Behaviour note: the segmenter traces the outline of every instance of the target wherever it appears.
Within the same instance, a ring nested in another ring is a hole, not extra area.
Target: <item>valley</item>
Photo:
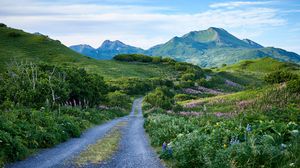
[[[299,55],[274,48],[266,48],[250,40],[239,40],[224,29],[214,28],[189,33],[181,37],[176,37],[165,44],[156,46],[149,50],[139,53],[142,49],[135,49],[119,41],[107,41],[99,48],[106,54],[104,60],[95,59],[80,54],[72,50],[90,53],[95,52],[88,46],[84,45],[70,49],[59,42],[44,35],[27,33],[1,24],[0,31],[0,167],[70,167],[74,166],[87,167],[251,167],[299,167],[300,136],[299,132],[300,126],[300,74]],[[117,47],[131,48],[134,52],[123,50],[117,52],[113,51]],[[103,144],[107,144],[107,150],[102,150]],[[104,52],[105,48],[114,53]],[[86,47],[92,50],[86,51]]]

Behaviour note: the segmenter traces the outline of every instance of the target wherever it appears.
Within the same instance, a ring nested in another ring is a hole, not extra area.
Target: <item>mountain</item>
[[[295,53],[286,51],[282,49],[271,47],[266,47],[266,48],[259,44],[248,39],[241,40],[229,33],[225,30],[220,28],[211,27],[210,29],[199,31],[194,31],[187,34],[181,37],[175,37],[163,44],[158,45],[153,47],[145,52],[150,55],[161,56],[168,56],[180,61],[191,62],[189,63],[197,64],[203,67],[207,67],[220,66],[223,64],[231,64],[241,61],[239,60],[253,59],[265,57],[271,57],[281,61],[300,63],[300,56]]]
[[[71,49],[77,52],[82,54],[96,59],[99,59],[106,60],[114,58],[112,57],[118,54],[127,54],[140,53],[144,53],[144,50],[140,48],[139,48],[124,44],[124,43],[118,40],[115,41],[105,40],[99,48],[95,49],[94,48],[90,46],[85,44],[77,45],[70,46]]]
[[[300,56],[295,53],[286,51],[282,49],[271,47],[265,47],[249,39],[239,39],[222,28],[211,27],[206,30],[197,31],[193,31],[184,35],[181,37],[175,37],[163,44],[157,45],[146,50],[127,45],[119,41],[104,41],[102,45],[97,50],[87,45],[71,46],[73,50],[96,59],[111,59],[114,55],[121,54],[127,54],[136,53],[145,54],[153,56],[171,57],[178,61],[189,62],[204,67],[209,67],[220,66],[224,64],[233,64],[242,60],[262,58],[265,57],[270,57],[282,61],[300,63]]]
[[[84,55],[92,57],[92,56],[96,56],[98,52],[96,52],[98,51],[89,45],[83,44],[79,44],[81,45],[75,45],[68,47],[75,51]]]

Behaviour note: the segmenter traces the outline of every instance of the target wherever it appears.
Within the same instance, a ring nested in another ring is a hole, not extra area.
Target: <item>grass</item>
[[[108,159],[108,158],[112,156],[114,152],[118,149],[118,145],[121,138],[121,133],[120,128],[125,126],[128,122],[121,122],[114,127],[105,137],[100,140],[99,140],[94,144],[91,145],[84,151],[75,159],[75,164],[79,166],[80,166],[91,163],[96,164]]]

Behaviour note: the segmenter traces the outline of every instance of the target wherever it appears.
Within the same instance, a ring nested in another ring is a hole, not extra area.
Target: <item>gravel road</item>
[[[143,127],[144,120],[143,118],[141,105],[142,99],[136,99],[133,103],[131,112],[128,116],[112,120],[106,123],[92,128],[88,130],[84,133],[78,138],[73,138],[52,148],[47,149],[43,150],[37,154],[32,156],[27,159],[23,161],[16,162],[12,164],[7,165],[4,167],[11,168],[33,168],[68,167],[72,167],[69,161],[76,156],[90,144],[94,143],[105,136],[105,134],[120,122],[127,120],[128,124],[122,131],[122,136],[119,148],[117,152],[113,155],[111,159],[98,165],[89,165],[86,167],[115,167],[130,168],[137,167],[141,168],[145,167],[154,168],[159,167],[163,167],[160,162],[152,148],[150,146]],[[135,116],[134,111],[137,106],[139,115]]]
[[[144,122],[144,118],[143,118],[141,105],[142,103],[142,99],[138,99],[136,103],[137,109],[138,107],[138,112],[137,116],[131,115],[127,126],[123,132],[123,136],[120,143],[119,149],[113,157],[108,161],[103,163],[95,167],[106,168],[159,168],[163,167],[155,152],[153,150],[149,143],[143,127]]]

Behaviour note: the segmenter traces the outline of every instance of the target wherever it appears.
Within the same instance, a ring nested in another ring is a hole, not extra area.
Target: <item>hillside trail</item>
[[[115,119],[101,125],[99,125],[89,129],[78,138],[73,138],[52,148],[42,150],[36,154],[30,157],[25,160],[6,165],[7,168],[53,168],[62,167],[60,168],[76,167],[71,161],[89,146],[87,145],[93,144],[104,137],[112,129],[121,122],[125,122],[129,123],[122,129],[122,135],[117,152],[108,160],[95,165],[87,165],[82,167],[118,167],[127,168],[137,167],[141,168],[146,167],[156,168],[163,167],[154,151],[150,145],[143,127],[144,119],[142,113],[142,98],[134,100],[131,113],[127,116]],[[135,115],[135,110],[137,108],[139,114]]]

